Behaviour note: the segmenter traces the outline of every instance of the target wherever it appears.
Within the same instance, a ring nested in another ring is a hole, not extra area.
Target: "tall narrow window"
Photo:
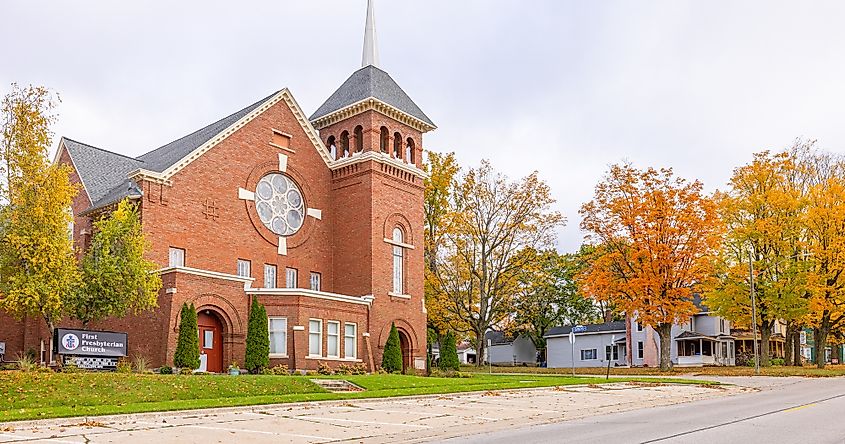
[[[389,153],[389,131],[386,127],[382,126],[380,130],[380,148],[381,152],[385,153]]]
[[[330,136],[327,141],[327,145],[330,151],[330,157],[333,159],[337,159],[337,151],[336,140],[334,136]]]
[[[185,267],[185,249],[180,248],[169,247],[169,267]]]
[[[339,321],[327,321],[327,357],[339,358],[340,325]]]
[[[644,344],[642,341],[638,341],[637,346],[637,355],[638,359],[643,359],[644,355]]]
[[[269,317],[268,320],[269,338],[270,342],[269,353],[272,356],[287,356],[287,319],[283,317]]]
[[[322,356],[322,320],[316,319],[311,319],[309,322],[309,356]]]
[[[310,275],[310,283],[309,288],[314,291],[321,291],[321,274],[317,272],[311,272]]]
[[[264,288],[277,288],[277,269],[276,265],[268,264],[264,264]]]
[[[298,288],[297,282],[298,278],[298,274],[297,269],[293,268],[286,268],[286,288]]]
[[[357,328],[357,324],[351,323],[347,323],[343,326],[345,327],[344,336],[344,358],[351,359],[357,358],[357,336],[356,332]]]
[[[409,137],[406,142],[406,154],[405,159],[407,163],[415,164],[415,145],[413,139]]]
[[[402,144],[402,139],[403,141],[401,134],[397,132],[394,133],[393,150],[393,157],[397,158],[401,158]]]
[[[403,248],[398,245],[393,245],[393,293],[398,294],[403,294],[404,287],[403,284]],[[404,238],[402,230],[397,226],[393,231],[393,241],[397,243],[404,243]]]
[[[355,151],[359,153],[363,151],[363,127],[359,125],[354,129],[355,147]]]
[[[238,259],[237,264],[237,275],[243,277],[250,277],[251,273],[251,264],[249,260]]]
[[[340,146],[343,158],[350,156],[349,134],[347,131],[342,131],[340,138]]]

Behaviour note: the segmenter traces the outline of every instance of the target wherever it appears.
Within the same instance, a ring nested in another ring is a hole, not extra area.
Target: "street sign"
[[[574,344],[575,342],[575,333],[572,331],[570,331],[569,336],[569,340],[570,344]]]
[[[587,327],[582,325],[576,325],[578,326],[574,326],[571,331],[575,333],[587,332]]]

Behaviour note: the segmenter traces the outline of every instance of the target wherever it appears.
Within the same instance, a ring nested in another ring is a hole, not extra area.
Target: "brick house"
[[[423,294],[423,206],[422,135],[436,126],[385,71],[378,68],[372,12],[368,10],[363,67],[355,72],[308,118],[287,89],[282,89],[218,121],[135,158],[62,137],[55,160],[73,166],[72,179],[83,188],[73,202],[74,223],[72,229],[76,251],[80,256],[90,241],[92,221],[111,211],[122,198],[138,203],[144,232],[150,244],[149,258],[158,264],[163,283],[156,310],[134,316],[97,323],[90,328],[129,332],[129,355],[142,354],[155,366],[172,363],[182,303],[193,303],[198,310],[200,347],[208,371],[221,371],[230,363],[244,360],[248,309],[254,297],[267,307],[271,344],[271,365],[286,364],[292,369],[315,369],[321,361],[332,365],[362,363],[371,369],[380,364],[383,347],[393,322],[399,329],[405,367],[425,368],[426,322]],[[0,312],[0,342],[6,342],[7,357],[25,350],[42,350],[50,335],[38,317],[16,322]]]

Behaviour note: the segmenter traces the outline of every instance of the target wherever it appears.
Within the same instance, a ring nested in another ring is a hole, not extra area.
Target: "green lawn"
[[[5,371],[0,373],[0,421],[128,413],[310,401],[390,397],[395,396],[432,394],[599,383],[606,382],[602,377],[575,378],[559,375],[492,375],[476,374],[469,378],[442,378],[396,375],[331,376],[335,379],[345,379],[365,388],[364,392],[346,393],[329,393],[312,383],[309,377],[248,375],[234,377],[222,375],[183,376],[104,373],[86,373],[72,374]],[[634,378],[625,378],[630,380],[680,383],[701,381],[687,381]]]

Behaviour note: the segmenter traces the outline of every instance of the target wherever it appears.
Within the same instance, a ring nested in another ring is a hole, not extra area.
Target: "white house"
[[[572,367],[574,357],[574,367],[600,367],[607,366],[609,360],[611,366],[620,366],[627,365],[626,358],[626,323],[621,321],[598,324],[591,324],[583,326],[575,326],[574,344],[570,343],[569,336],[574,326],[553,327],[545,336],[547,343],[547,367],[554,368],[567,368]]]
[[[522,335],[515,338],[507,338],[503,332],[489,331],[485,336],[489,346],[487,349],[488,362],[494,365],[528,365],[532,366],[537,364],[537,349],[532,341],[529,337]]]

